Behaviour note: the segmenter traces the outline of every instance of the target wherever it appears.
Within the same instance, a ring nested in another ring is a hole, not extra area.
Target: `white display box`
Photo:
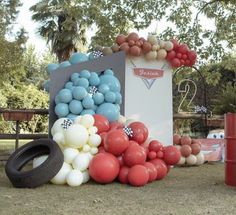
[[[158,61],[156,60],[148,61],[143,57],[133,57],[127,56],[126,59],[125,84],[125,117],[133,117],[144,123],[148,127],[149,131],[149,137],[159,140],[163,145],[173,145],[173,119],[172,96],[172,70],[169,65],[167,61]]]

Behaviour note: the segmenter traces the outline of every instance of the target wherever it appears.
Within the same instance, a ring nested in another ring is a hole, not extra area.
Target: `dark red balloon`
[[[146,160],[146,155],[145,150],[140,146],[132,145],[127,148],[128,149],[124,152],[123,157],[124,163],[129,167],[131,167],[137,164],[144,164]]]
[[[164,156],[164,152],[163,151],[159,151],[158,153],[157,151],[157,156],[155,157],[162,159]]]
[[[140,146],[138,143],[132,140],[129,141],[129,146],[134,146],[132,145],[139,146]]]
[[[117,157],[117,159],[120,165],[120,167],[124,166],[123,156],[121,155]]]
[[[129,169],[128,178],[129,183],[133,186],[143,186],[148,182],[149,178],[149,173],[146,167],[142,165],[136,165],[134,166]]]
[[[106,153],[106,152],[103,146],[99,146],[98,149],[98,153]]]
[[[96,115],[93,115],[95,122],[94,121],[94,126],[97,127],[98,131],[97,133],[99,134],[103,132],[107,132],[109,129],[109,122],[107,118],[102,115],[98,114],[94,114]]]
[[[173,50],[172,50],[168,52],[167,55],[166,59],[169,61],[170,61],[176,57],[176,52]]]
[[[172,67],[176,68],[181,66],[181,63],[179,59],[177,58],[175,58],[170,61],[172,62],[170,62]]]
[[[149,144],[149,149],[150,151],[154,151],[157,152],[161,150],[162,146],[162,145],[159,141],[155,140],[152,140]]]
[[[173,143],[177,145],[180,145],[181,143],[181,136],[179,134],[175,134],[173,137]]]
[[[109,125],[109,131],[112,130],[122,129],[124,127],[123,124],[117,121],[113,121],[115,122],[111,122]]]
[[[119,163],[116,157],[113,155],[109,153],[99,153],[94,156],[89,165],[89,174],[96,182],[104,184],[110,183],[118,176],[120,168]]]
[[[182,54],[186,54],[189,50],[188,46],[185,44],[181,44],[180,46],[179,44],[178,51],[178,52]]]
[[[148,130],[146,126],[141,122],[134,122],[130,124],[129,125],[129,126],[132,130],[133,131],[133,135],[130,139],[135,141],[140,144],[144,143],[146,140],[148,136]]]
[[[126,166],[122,166],[120,169],[119,175],[118,176],[118,180],[123,184],[128,184],[128,176],[129,170],[130,168]]]
[[[155,167],[157,171],[157,175],[156,180],[160,180],[164,178],[167,174],[167,166],[165,162],[163,160],[156,158],[156,159],[149,161],[153,164],[154,164]]]
[[[171,42],[172,42],[174,47],[172,48],[175,50],[178,48],[179,44],[177,40],[176,39],[172,39]]]
[[[166,164],[169,165],[176,165],[180,159],[181,158],[181,154],[179,150],[174,146],[169,146],[165,147],[164,157],[163,158]]]
[[[157,157],[157,153],[154,151],[149,151],[147,155],[147,158],[148,156],[149,160],[152,160],[156,158]]]
[[[140,46],[139,48],[137,45],[133,45],[135,46],[130,47],[129,52],[130,55],[135,56],[140,56],[141,52]]]
[[[151,51],[152,47],[152,46],[149,42],[145,41],[142,46],[142,49],[143,53],[147,53]]]
[[[188,51],[187,54],[189,60],[193,62],[196,61],[197,56],[196,52],[191,50],[192,51]]]
[[[99,134],[101,138],[101,142],[100,146],[104,146],[105,139],[107,134],[107,132],[103,132]]]
[[[128,137],[122,129],[117,129],[119,130],[112,130],[107,133],[104,143],[104,147],[107,152],[111,153],[116,156],[118,156],[122,154],[128,147],[129,145],[129,141]]]
[[[149,173],[149,178],[148,182],[152,182],[152,181],[156,180],[157,175],[157,171],[154,165],[155,164],[153,164],[150,162],[145,162],[144,166],[146,167]]]
[[[122,43],[120,46],[120,50],[127,52],[126,53],[127,55],[129,51],[129,47],[130,48],[128,43],[126,42]]]
[[[116,38],[116,42],[119,46],[120,45],[126,41],[126,36],[121,34],[122,35],[118,35]]]

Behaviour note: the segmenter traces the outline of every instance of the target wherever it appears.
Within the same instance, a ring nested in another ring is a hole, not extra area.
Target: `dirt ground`
[[[17,189],[12,187],[5,175],[4,168],[0,166],[0,215],[6,215],[19,214],[48,215],[52,214],[63,215],[67,214],[72,215],[101,215],[132,215],[136,214],[140,215],[175,214],[185,215],[194,214],[224,214],[231,215],[236,214],[236,189],[225,185],[224,182],[224,165],[220,163],[206,164],[199,167],[185,167],[172,169],[168,175],[164,180],[154,182],[140,188],[133,187],[116,183],[105,185],[99,185],[93,182],[75,188],[66,186],[60,186],[48,184],[35,189]]]

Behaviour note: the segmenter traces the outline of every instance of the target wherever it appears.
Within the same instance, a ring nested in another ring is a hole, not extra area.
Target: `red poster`
[[[158,69],[142,68],[134,68],[134,73],[137,77],[138,76],[142,78],[149,79],[154,79],[163,77],[164,71],[165,70]]]

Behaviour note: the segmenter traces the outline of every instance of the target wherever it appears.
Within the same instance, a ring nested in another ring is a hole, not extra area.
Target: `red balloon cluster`
[[[91,160],[89,167],[89,174],[96,182],[104,184],[111,182],[117,178],[122,184],[129,184],[133,186],[143,186],[149,182],[163,179],[167,174],[169,169],[169,165],[174,165],[180,160],[180,152],[173,146],[164,147],[161,143],[156,140],[151,141],[148,145],[145,145],[148,135],[148,129],[142,122],[134,122],[128,125],[130,127],[125,127],[120,123],[114,122],[109,125],[109,130],[107,130],[107,122],[104,118],[97,115],[95,118],[95,123],[102,137],[103,145],[99,147],[99,153]]]
[[[197,140],[190,137],[186,135],[182,136],[175,134],[173,137],[173,142],[176,146],[176,148],[180,151],[181,155],[181,158],[179,164],[182,165],[186,165],[184,164],[191,165],[199,165],[204,163],[204,157],[202,153],[201,152],[201,143]]]

